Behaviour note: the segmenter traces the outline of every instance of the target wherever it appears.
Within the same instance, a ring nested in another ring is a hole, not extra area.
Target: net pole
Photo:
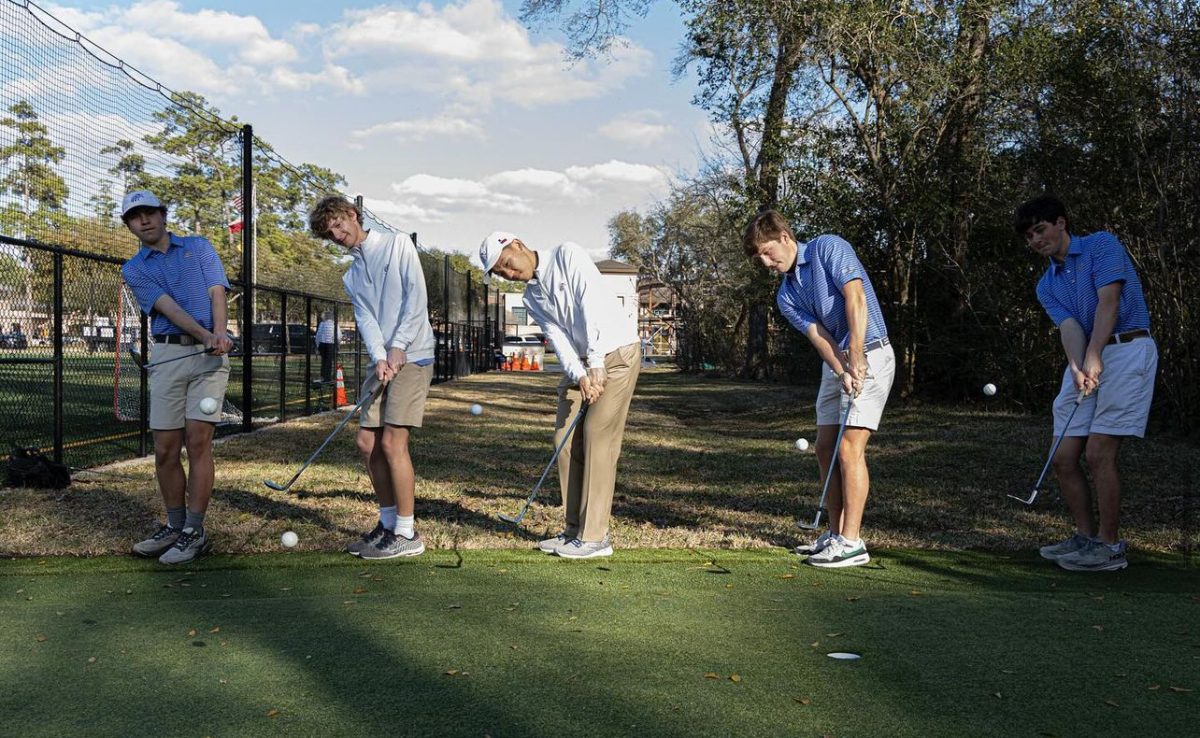
[[[255,231],[253,199],[253,130],[251,125],[247,124],[242,127],[242,184],[243,214],[241,280],[243,288],[241,314],[242,358],[242,430],[249,433],[253,428],[253,369],[254,365],[253,328],[255,317],[255,241],[253,235]]]

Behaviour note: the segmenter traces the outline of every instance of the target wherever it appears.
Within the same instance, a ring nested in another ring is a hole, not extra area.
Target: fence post
[[[57,252],[53,253],[53,296],[54,332],[53,395],[53,452],[54,462],[63,463],[64,429],[63,407],[64,398],[63,312],[64,308],[63,281],[64,277],[63,266],[63,254]]]
[[[256,285],[254,223],[253,138],[252,126],[248,124],[242,127],[242,206],[243,214],[241,280],[243,289],[242,296],[241,330],[242,336],[242,431],[247,432],[253,429],[252,411],[253,405],[253,327],[255,319],[255,289]]]
[[[305,415],[311,414],[311,394],[312,380],[311,361],[313,345],[312,314],[312,300],[311,296],[305,296],[305,302],[306,318],[305,323],[306,331],[305,374],[304,378],[305,396]]]
[[[139,411],[139,455],[146,456],[148,452],[147,441],[150,433],[148,423],[149,390],[148,385],[148,372],[143,366],[139,372],[139,390],[140,394]],[[139,320],[140,356],[145,357],[149,355],[149,332],[150,322],[146,313],[138,310]]]
[[[286,399],[287,363],[290,353],[290,334],[287,321],[288,311],[288,292],[280,292],[280,327],[281,331],[280,348],[279,395],[279,418],[282,423],[285,419]]]
[[[453,351],[452,346],[450,311],[450,294],[449,283],[451,270],[448,253],[443,258],[443,333],[446,343],[441,369],[442,381],[449,380],[453,375],[451,367]],[[414,243],[416,234],[414,233]]]

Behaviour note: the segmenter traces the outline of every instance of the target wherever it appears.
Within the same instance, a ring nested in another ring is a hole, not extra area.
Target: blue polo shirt
[[[1090,340],[1099,301],[1098,289],[1117,282],[1122,284],[1114,333],[1150,328],[1150,321],[1140,281],[1129,256],[1122,244],[1112,233],[1102,231],[1085,236],[1071,235],[1066,257],[1061,265],[1051,258],[1048,268],[1038,283],[1036,291],[1040,302],[1055,325],[1060,327],[1064,320],[1074,317]]]
[[[169,295],[186,312],[207,330],[212,330],[212,303],[207,291],[211,287],[219,285],[228,290],[230,286],[220,259],[209,241],[201,236],[183,237],[168,233],[170,244],[165,254],[144,246],[122,266],[123,277],[143,312],[151,317],[150,331],[152,335],[184,334],[183,330],[163,315],[153,310],[154,303],[164,294]]]
[[[857,279],[862,281],[866,300],[867,320],[865,342],[869,343],[887,336],[887,331],[872,283],[850,244],[839,236],[826,234],[803,244],[798,244],[797,261],[793,269],[785,275],[777,294],[777,303],[781,312],[796,329],[803,333],[814,323],[822,325],[844,351],[848,347],[849,331],[842,289],[846,283]]]

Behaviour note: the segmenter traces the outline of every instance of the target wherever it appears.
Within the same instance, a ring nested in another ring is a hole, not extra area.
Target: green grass
[[[610,736],[843,736],[1182,735],[1194,732],[1200,676],[1200,636],[1195,623],[1200,594],[1200,570],[1181,555],[1155,556],[1117,576],[1072,576],[1028,555],[931,552],[876,552],[876,566],[850,571],[813,571],[781,551],[621,551],[609,562],[567,562],[532,552],[437,551],[415,560],[369,566],[336,554],[294,552],[254,557],[215,556],[181,572],[125,558],[0,561],[0,704],[7,734],[24,736],[263,735]],[[856,663],[828,659],[830,650],[861,653]]]
[[[1198,448],[1168,437],[1130,443],[1121,451],[1131,568],[1111,575],[1073,575],[1037,558],[1034,546],[1064,536],[1070,529],[1052,483],[1031,509],[1004,498],[1034,480],[1049,444],[1048,418],[1018,414],[989,402],[940,407],[894,402],[869,449],[873,485],[864,525],[875,565],[847,571],[811,570],[786,552],[800,537],[793,520],[810,516],[820,490],[814,455],[794,450],[795,437],[813,438],[812,389],[743,383],[652,370],[643,373],[631,408],[615,503],[616,556],[601,562],[565,562],[530,551],[533,540],[561,523],[553,479],[519,530],[497,521],[497,513],[516,511],[550,456],[555,375],[491,373],[432,387],[423,429],[414,436],[418,526],[432,549],[420,559],[367,565],[334,552],[375,520],[375,506],[349,431],[337,438],[288,495],[264,488],[262,478],[287,479],[343,416],[333,412],[226,439],[217,447],[218,482],[207,524],[219,554],[181,571],[118,555],[153,526],[162,510],[149,458],[80,474],[66,491],[0,489],[0,556],[0,614],[0,707],[6,735],[221,735],[646,736],[1053,736],[1193,733],[1200,680],[1200,571],[1195,554]],[[281,550],[278,535],[289,528],[301,536],[298,550]],[[860,652],[859,662],[831,661],[829,651]]]

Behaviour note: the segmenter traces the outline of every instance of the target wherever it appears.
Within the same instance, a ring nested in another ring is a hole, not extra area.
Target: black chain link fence
[[[146,378],[127,354],[147,355],[145,320],[122,294],[121,264],[137,251],[138,242],[119,220],[119,202],[126,191],[145,188],[157,194],[169,207],[168,224],[175,233],[203,235],[214,245],[231,280],[227,326],[235,344],[222,432],[234,432],[331,408],[337,399],[337,369],[341,369],[347,402],[354,403],[368,363],[341,285],[344,251],[307,234],[307,208],[323,195],[341,192],[342,177],[317,166],[287,162],[246,125],[223,119],[200,95],[170,91],[69,28],[31,1],[0,0],[0,409],[6,422],[0,437],[0,454],[13,446],[35,447],[80,468],[149,451]],[[483,288],[476,276],[451,269],[448,257],[420,251],[428,287],[430,317],[438,337],[435,382],[492,368],[492,347],[498,345],[498,295]],[[409,235],[362,207],[368,227]],[[335,328],[333,341],[322,348],[316,334],[326,313]]]

